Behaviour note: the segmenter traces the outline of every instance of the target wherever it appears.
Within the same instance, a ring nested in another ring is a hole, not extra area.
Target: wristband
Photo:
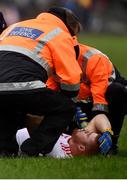
[[[114,134],[112,130],[110,129],[112,128],[106,128],[104,132],[108,131],[112,136]]]

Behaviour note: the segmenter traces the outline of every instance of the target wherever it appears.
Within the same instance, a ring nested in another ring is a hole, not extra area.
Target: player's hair
[[[0,35],[7,27],[7,25],[3,15],[1,11],[0,13]]]

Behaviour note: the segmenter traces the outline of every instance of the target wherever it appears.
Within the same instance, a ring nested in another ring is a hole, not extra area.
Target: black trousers
[[[30,155],[38,155],[38,153],[47,153],[51,151],[53,147],[60,135],[66,128],[70,123],[73,118],[75,111],[75,104],[68,98],[58,92],[53,91],[46,88],[31,90],[21,91],[0,92],[0,153],[4,151],[4,152],[8,152],[12,153],[17,150],[17,145],[13,138],[16,132],[20,125],[25,126],[25,123],[23,119],[24,115],[28,113],[38,115],[44,115],[45,117],[44,119],[37,129],[31,134],[31,138],[27,140],[23,143],[21,147],[22,151]]]
[[[106,97],[108,102],[109,112],[109,119],[111,123],[113,132],[114,132],[113,140],[114,144],[117,144],[118,139],[120,134],[124,119],[124,118],[127,113],[127,93],[126,84],[125,84],[118,82],[113,82],[108,88],[106,93]]]

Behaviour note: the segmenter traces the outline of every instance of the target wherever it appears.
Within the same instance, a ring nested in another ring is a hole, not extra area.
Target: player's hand
[[[104,155],[107,155],[110,150],[112,146],[112,135],[109,131],[105,131],[107,132],[104,132],[100,138],[99,137],[98,141],[100,145],[99,148],[100,148],[100,152]]]
[[[75,120],[78,126],[78,128],[80,128],[81,129],[86,127],[88,123],[88,119],[86,114],[82,112],[81,108],[79,107],[77,107],[75,116]]]

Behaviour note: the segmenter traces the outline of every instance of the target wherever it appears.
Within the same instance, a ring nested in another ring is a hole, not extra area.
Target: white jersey
[[[53,148],[51,152],[45,155],[48,156],[56,158],[67,158],[72,157],[72,156],[69,144],[68,142],[71,137],[72,136],[63,133],[59,138]],[[20,151],[20,147],[23,142],[27,139],[30,138],[29,134],[27,130],[27,128],[23,128],[23,129],[18,130],[16,134],[16,138],[19,145],[19,153]]]

